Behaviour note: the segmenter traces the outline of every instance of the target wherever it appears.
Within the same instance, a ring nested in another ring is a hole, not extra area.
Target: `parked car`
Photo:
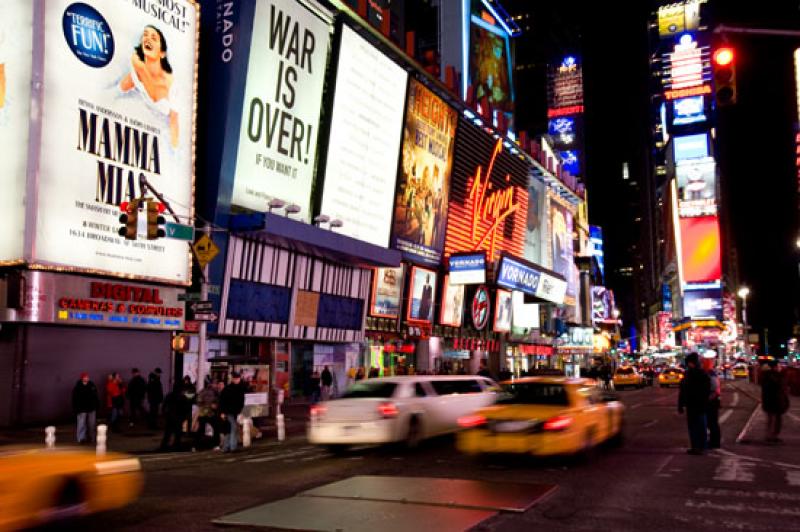
[[[328,446],[332,451],[340,451],[352,445],[403,442],[410,447],[415,447],[422,439],[459,430],[458,419],[496,401],[500,388],[492,379],[479,376],[424,376],[420,375],[370,379],[357,382],[340,398],[319,403],[311,408],[307,433],[309,443]]]
[[[624,406],[613,396],[604,396],[591,380],[549,377],[530,377],[501,383],[505,394],[495,405],[483,408],[475,413],[461,418],[458,422],[466,429],[457,435],[457,446],[460,451],[470,454],[489,453],[514,453],[538,455],[570,454],[588,450],[597,445],[608,440],[621,441]]]
[[[99,456],[92,450],[68,447],[51,449],[41,448],[7,447],[0,450],[0,530],[6,530],[33,527],[72,517],[123,507],[136,499],[144,484],[139,459],[124,454],[110,453]]]

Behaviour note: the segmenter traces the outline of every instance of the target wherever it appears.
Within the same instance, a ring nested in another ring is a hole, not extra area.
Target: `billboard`
[[[570,283],[573,275],[574,264],[573,253],[574,253],[572,231],[573,233],[573,217],[571,212],[565,207],[554,201],[550,201],[550,221],[552,268],[556,273],[562,276]],[[570,286],[573,290],[568,289],[567,294],[574,297],[574,288]]]
[[[30,248],[31,262],[45,266],[180,283],[190,282],[190,259],[186,242],[169,239],[154,241],[129,241],[117,235],[120,203],[157,192],[167,198],[178,216],[193,217],[195,118],[198,12],[196,4],[186,0],[171,1],[172,10],[150,10],[144,5],[107,0],[76,3],[66,0],[47,1],[43,12],[44,52],[42,68],[43,88],[36,101],[37,120],[41,119],[41,142],[39,154],[36,204],[29,198],[28,215],[36,226]]]
[[[528,203],[524,250],[524,258],[536,264],[544,264],[546,254],[544,252],[547,232],[546,228],[547,224],[546,215],[546,187],[545,183],[531,173],[529,178],[528,189]]]
[[[704,158],[710,156],[708,137],[707,133],[679,136],[673,136],[674,161],[677,165],[682,160]]]
[[[567,282],[563,279],[555,276],[541,268],[504,255],[501,259],[498,267],[496,285],[509,289],[522,292],[554,303],[562,304],[567,290]]]
[[[0,146],[4,146],[0,161],[0,219],[3,236],[0,240],[0,264],[19,261],[23,258],[28,134],[29,127],[31,84],[33,4],[30,0],[6,0],[0,4]]]
[[[596,225],[590,225],[590,254],[596,258],[602,276],[604,277],[604,248],[602,228]]]
[[[437,278],[437,272],[424,268],[414,266],[411,268],[407,316],[407,321],[428,322],[432,322],[433,318],[433,310],[435,302],[435,290]]]
[[[714,158],[708,158],[684,160],[677,164],[675,171],[677,179],[679,210],[681,216],[695,216],[716,214],[716,164]]]
[[[402,251],[407,258],[429,264],[440,263],[445,236],[448,204],[458,113],[418,81],[412,79],[409,85],[402,149],[402,163],[399,169],[399,184],[394,209],[393,246]]]
[[[557,150],[567,150],[574,149],[581,144],[582,129],[581,125],[582,119],[582,113],[573,115],[553,117],[548,120],[548,134],[550,137],[552,146]]]
[[[504,149],[503,139],[496,139],[466,119],[461,118],[456,143],[445,243],[445,254],[475,251],[487,251],[487,261],[495,261],[502,251],[521,257],[524,251],[528,206],[529,164]]]
[[[508,332],[511,330],[512,308],[512,292],[507,290],[497,289],[496,293],[495,310],[493,328],[494,332]]]
[[[568,171],[572,176],[577,176],[581,174],[580,151],[578,150],[568,150],[564,151],[560,151],[559,153],[563,170]]]
[[[720,234],[717,216],[702,216],[690,218],[679,218],[680,230],[682,274],[684,283],[701,283],[720,280],[721,275]]]
[[[526,304],[524,301],[524,292],[512,291],[512,323],[514,328],[536,329],[540,328],[540,313],[538,304]]]
[[[469,69],[469,83],[474,89],[475,98],[479,103],[484,98],[488,99],[488,104],[493,108],[505,113],[510,122],[513,117],[514,105],[514,98],[510,47],[507,33],[499,28],[488,23],[479,17],[473,15],[471,19],[470,32]]]
[[[407,72],[348,26],[343,25],[342,29],[328,148],[320,213],[345,222],[337,232],[383,247],[388,247],[395,188],[407,77]]]
[[[391,318],[395,319],[399,317],[400,313],[401,295],[404,270],[403,266],[396,268],[378,268],[374,270],[373,277],[372,294],[370,308],[370,315],[377,317]]]
[[[472,253],[470,254],[463,254],[451,255],[448,259],[449,282],[454,285],[477,284],[484,284],[486,281],[486,257],[485,253]]]
[[[604,286],[592,286],[592,318],[594,323],[614,322],[614,318],[612,313],[614,308],[613,293]]]
[[[548,78],[548,109],[572,108],[582,109],[583,103],[583,91],[582,68],[575,57],[569,55],[557,66],[551,66]]]
[[[672,122],[673,126],[684,125],[700,122],[704,122],[707,118],[705,111],[705,103],[704,96],[700,95],[673,100],[673,117]]]
[[[456,327],[460,327],[462,323],[465,288],[463,284],[459,285],[452,284],[450,278],[452,274],[444,277],[442,301],[440,310],[439,323],[445,325]]]
[[[666,38],[674,36],[687,31],[694,31],[698,29],[700,24],[700,5],[707,0],[687,0],[659,7],[657,12],[658,18],[658,29],[659,37]]]
[[[324,77],[329,45],[329,25],[296,2],[282,2],[278,0],[258,0],[256,4],[247,70],[234,183],[231,204],[261,212],[267,210],[267,203],[275,198],[300,206],[300,218],[310,222],[311,209],[310,198],[316,160],[316,152]]]
[[[698,290],[685,290],[683,297],[683,316],[695,319],[702,318],[710,318],[722,321],[723,317],[723,313],[722,294],[721,289],[702,289]]]

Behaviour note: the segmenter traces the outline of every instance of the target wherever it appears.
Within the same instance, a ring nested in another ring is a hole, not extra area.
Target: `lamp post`
[[[745,287],[741,287],[738,291],[738,295],[742,300],[742,317],[744,329],[745,351],[745,355],[750,355],[749,338],[748,330],[747,313],[747,298],[750,292],[749,288]]]

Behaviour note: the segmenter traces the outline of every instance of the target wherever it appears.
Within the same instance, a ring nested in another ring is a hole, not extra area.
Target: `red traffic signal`
[[[716,65],[723,66],[727,66],[733,63],[735,57],[734,50],[728,47],[724,47],[716,50],[713,54],[713,60]]]
[[[737,96],[736,83],[735,60],[735,53],[733,48],[729,47],[722,47],[715,50],[712,55],[715,100],[718,106],[724,106],[736,103]]]

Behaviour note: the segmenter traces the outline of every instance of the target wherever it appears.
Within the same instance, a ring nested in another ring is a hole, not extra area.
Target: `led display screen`
[[[679,218],[680,230],[683,283],[700,283],[719,280],[721,276],[720,236],[718,220],[716,216],[702,216],[690,218]]]
[[[704,97],[701,95],[678,99],[673,101],[673,125],[683,125],[706,121]]]
[[[562,160],[562,165],[563,169],[571,174],[571,175],[576,176],[580,175],[581,171],[580,160],[580,153],[577,149],[558,152]]]
[[[702,318],[710,318],[722,321],[723,317],[722,294],[720,289],[701,289],[699,290],[685,290],[683,298],[683,316],[695,319]]]
[[[709,152],[708,135],[704,133],[700,134],[681,136],[677,136],[673,138],[674,150],[674,160],[677,164],[681,161],[689,159],[704,158],[709,156]]]
[[[469,81],[474,89],[476,100],[480,102],[484,98],[488,99],[488,104],[493,108],[504,112],[509,119],[513,118],[514,102],[510,48],[507,34],[499,28],[488,23],[476,16],[472,16],[470,28]]]
[[[536,264],[544,265],[545,261],[546,253],[545,254],[547,234],[546,226],[547,222],[546,215],[546,187],[545,183],[535,176],[531,175],[529,180],[528,191],[528,203],[526,229],[524,251],[524,258]]]
[[[353,30],[345,25],[342,30],[328,149],[324,173],[321,213],[343,221],[343,225],[337,232],[386,248],[389,242],[404,107],[406,95],[407,72]]]

